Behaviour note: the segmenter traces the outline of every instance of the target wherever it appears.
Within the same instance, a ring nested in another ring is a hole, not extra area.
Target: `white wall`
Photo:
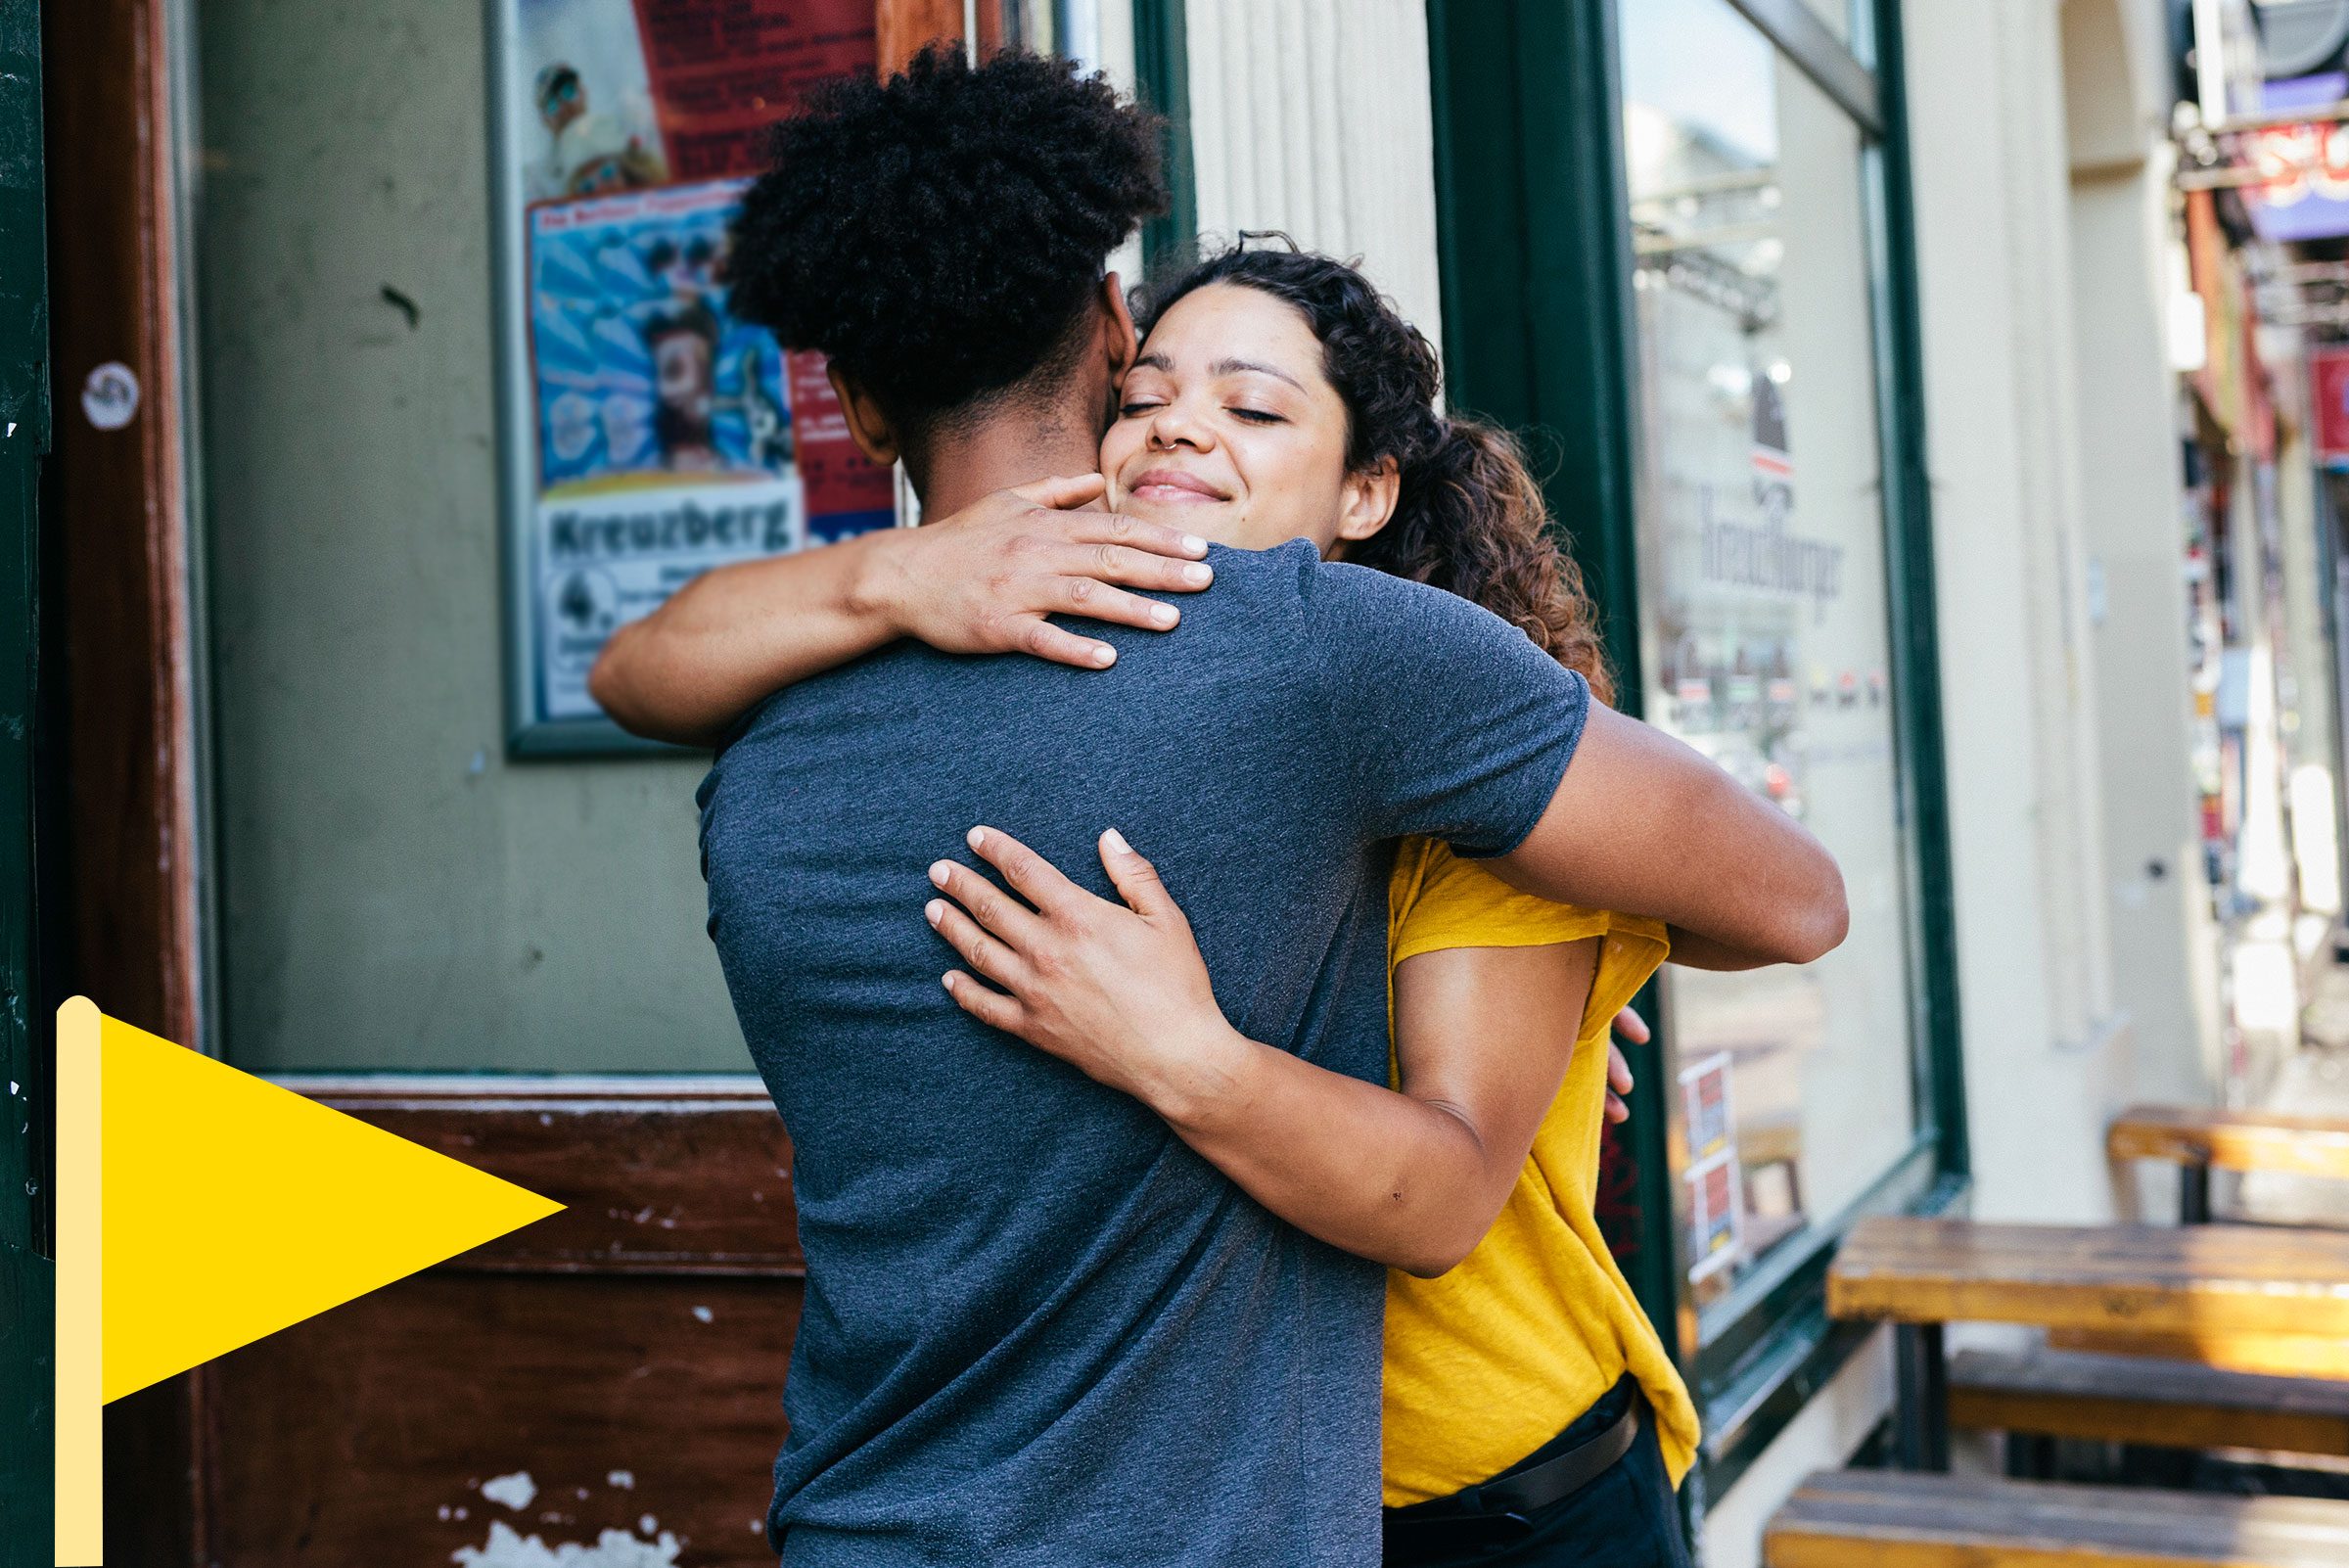
[[[2089,644],[2071,310],[2068,186],[2056,7],[2048,0],[1993,0],[1974,8],[1912,0],[1906,17],[1911,73],[1917,223],[1959,961],[1977,1212],[1996,1219],[2095,1220],[2110,1213],[2100,1141],[2108,1102],[2126,1076],[2126,1036],[2114,1020],[2101,837],[2101,779],[2094,648]]]
[[[1242,230],[1283,229],[1305,247],[1355,259],[1433,344],[1442,342],[1425,5],[1411,0],[1188,0],[1186,11],[1191,126],[1199,225],[1202,234],[1229,241]]]
[[[2139,1098],[2205,1099],[2217,1066],[2216,957],[2189,761],[2191,740],[2178,389],[2166,359],[2171,152],[2159,123],[2158,96],[2132,91],[2130,12],[2109,0],[2067,0],[2062,21],[2071,174],[2069,207],[2080,440],[2089,559],[2101,583],[2102,615],[2093,623],[2114,996],[2132,1024],[2131,1087]]]
[[[1082,9],[1091,13],[1091,54],[1081,57],[1085,68],[1101,69],[1120,92],[1131,96],[1135,93],[1135,31],[1131,0],[1086,0]],[[1142,280],[1141,237],[1138,232],[1109,257],[1108,268],[1129,286]],[[1073,28],[1072,44],[1082,45],[1087,41]]]

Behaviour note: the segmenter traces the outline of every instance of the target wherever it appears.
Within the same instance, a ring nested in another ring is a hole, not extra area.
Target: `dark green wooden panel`
[[[1133,0],[1136,85],[1141,101],[1166,117],[1165,166],[1171,201],[1169,213],[1146,222],[1142,235],[1144,274],[1153,276],[1183,264],[1194,253],[1197,227],[1187,69],[1187,33],[1184,0]]]
[[[36,698],[39,472],[49,440],[39,19],[37,0],[0,0],[0,1071],[13,1090],[0,1097],[0,1565],[28,1568],[53,1561],[53,1270],[36,1249],[46,1240],[47,1186],[33,1108],[44,1103],[48,1077],[39,1060],[52,1032],[39,992],[33,822]]]
[[[1903,33],[1898,0],[1877,0],[1874,25],[1887,135],[1880,146],[1878,239],[1883,251],[1878,308],[1880,421],[1884,434],[1893,675],[1898,696],[1913,944],[1918,953],[1917,1024],[1920,1119],[1936,1136],[1941,1173],[1960,1181],[1970,1173],[1958,995],[1947,765],[1940,700],[1933,519],[1927,439]]]
[[[54,1510],[53,1335],[54,1265],[36,1253],[0,1242],[0,1568],[50,1568],[54,1560]]]
[[[1475,0],[1430,0],[1430,26],[1446,347],[1451,404],[1521,431],[1544,470],[1547,498],[1590,582],[1628,712],[1639,711],[1635,535],[1636,403],[1631,398],[1635,330],[1611,7],[1602,0],[1536,0],[1497,6]]]

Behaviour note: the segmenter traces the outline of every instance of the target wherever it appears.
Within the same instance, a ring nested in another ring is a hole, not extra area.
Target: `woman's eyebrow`
[[[1209,368],[1211,375],[1218,377],[1241,373],[1261,373],[1282,381],[1302,392],[1307,390],[1303,384],[1285,372],[1268,364],[1232,358],[1215,361]]]

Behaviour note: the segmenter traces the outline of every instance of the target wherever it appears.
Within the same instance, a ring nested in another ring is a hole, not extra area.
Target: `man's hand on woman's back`
[[[861,588],[866,603],[902,634],[950,653],[1015,652],[1081,668],[1105,668],[1115,660],[1111,645],[1053,624],[1047,617],[1061,615],[1153,630],[1171,630],[1180,619],[1175,608],[1128,589],[1189,593],[1209,586],[1214,573],[1203,563],[1207,540],[1116,512],[1083,509],[1102,496],[1106,483],[1098,474],[1043,480],[993,493],[952,515],[900,536],[896,550],[877,555]]]

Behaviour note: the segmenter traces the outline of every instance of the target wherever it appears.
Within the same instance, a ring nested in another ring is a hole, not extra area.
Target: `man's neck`
[[[1047,478],[1088,474],[1097,471],[1099,446],[1098,416],[1085,409],[1068,406],[1055,412],[1010,412],[990,417],[966,430],[937,437],[927,457],[923,501],[924,516],[943,519],[992,492]]]

